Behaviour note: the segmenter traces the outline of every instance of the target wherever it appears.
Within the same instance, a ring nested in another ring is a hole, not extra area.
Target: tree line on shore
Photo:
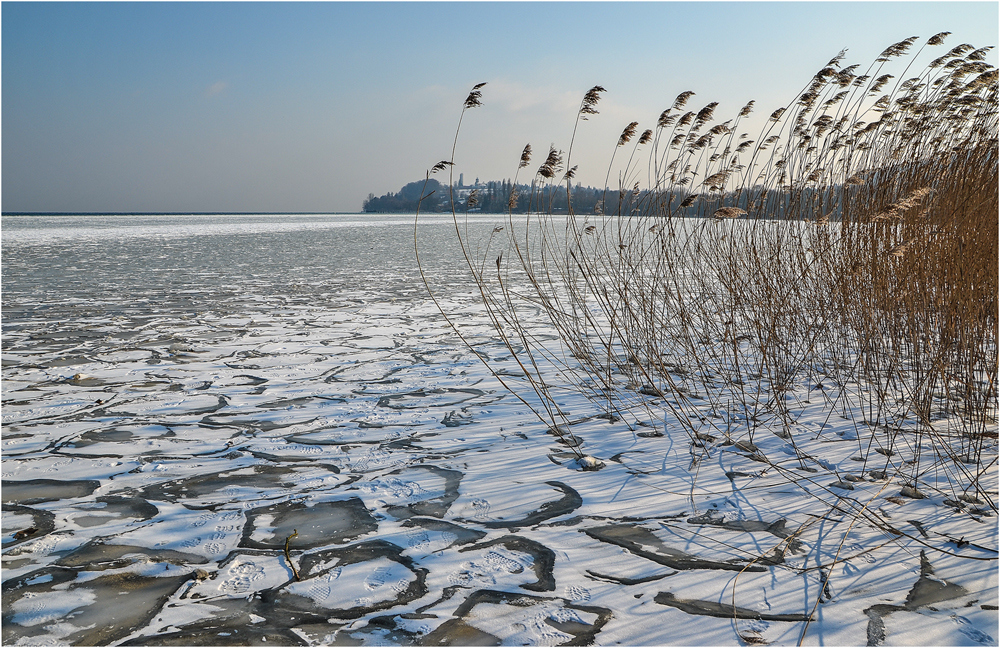
[[[567,191],[564,185],[542,185],[514,184],[509,180],[491,181],[471,186],[455,186],[450,192],[448,186],[432,178],[409,183],[396,192],[390,192],[378,197],[371,193],[363,202],[362,210],[367,213],[407,213],[416,211],[418,204],[422,212],[451,212],[453,200],[455,210],[460,212],[473,211],[488,213],[520,213],[544,211],[555,213],[565,212],[567,208]],[[619,192],[577,185],[572,188],[571,199],[574,211],[578,213],[592,213],[617,209]]]
[[[570,199],[575,214],[644,215],[653,212],[681,217],[740,217],[752,212],[759,217],[770,219],[819,217],[815,209],[806,210],[807,214],[801,214],[803,204],[832,203],[829,194],[843,188],[840,184],[825,188],[800,187],[793,189],[764,191],[758,187],[753,191],[695,193],[664,191],[601,189],[577,185],[572,187]],[[378,197],[371,193],[363,203],[363,213],[415,213],[418,207],[422,213],[451,213],[453,200],[456,213],[476,212],[487,213],[547,213],[558,214],[567,212],[567,192],[564,184],[513,184],[510,180],[492,181],[471,186],[449,186],[433,178],[408,183],[397,192],[390,192]],[[827,204],[820,220],[840,221],[841,205]]]

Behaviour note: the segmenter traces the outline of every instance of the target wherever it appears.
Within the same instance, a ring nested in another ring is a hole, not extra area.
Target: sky
[[[582,96],[595,84],[606,88],[595,115],[578,127],[571,160],[583,185],[603,186],[609,160],[622,128],[632,120],[648,129],[681,91],[695,91],[689,109],[719,101],[716,117],[730,118],[751,99],[762,116],[794,100],[816,72],[845,47],[844,65],[860,62],[863,71],[884,48],[907,37],[951,31],[945,46],[920,58],[923,64],[957,44],[998,45],[998,2],[312,2],[56,3],[3,1],[0,7],[2,157],[0,206],[4,212],[358,212],[368,194],[380,195],[422,178],[433,163],[449,158],[464,99],[475,84],[484,82],[482,106],[464,113],[454,167],[467,181],[513,178],[523,146],[530,143],[540,164],[550,144],[567,150]],[[985,60],[997,66],[996,49]]]

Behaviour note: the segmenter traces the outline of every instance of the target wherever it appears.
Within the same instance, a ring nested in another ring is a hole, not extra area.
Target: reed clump
[[[556,382],[573,385],[609,417],[686,432],[703,453],[693,455],[692,466],[712,451],[705,438],[750,444],[763,433],[775,433],[795,446],[805,432],[797,422],[805,403],[822,403],[827,416],[848,419],[864,470],[884,474],[915,494],[932,488],[954,501],[979,501],[996,511],[997,504],[980,479],[997,460],[998,70],[982,60],[989,49],[959,44],[911,73],[921,54],[945,48],[946,31],[915,47],[916,36],[889,46],[867,69],[843,63],[843,51],[816,73],[789,104],[772,111],[755,135],[739,132],[756,108],[752,100],[726,121],[716,120],[717,103],[688,110],[695,92],[683,91],[648,130],[630,122],[612,148],[607,177],[618,177],[595,214],[552,215],[541,197],[554,186],[564,185],[569,199],[577,167],[572,165],[572,138],[565,154],[553,145],[531,180],[532,215],[525,219],[508,214],[507,222],[475,247],[456,217],[456,231],[496,334],[509,347],[542,407],[536,412],[553,430],[569,430],[551,391]],[[556,347],[522,315],[540,306],[561,342]],[[574,124],[595,115],[603,87],[596,86],[585,94]],[[463,111],[480,105],[481,84],[464,104]],[[530,166],[530,144],[517,164],[519,174]],[[453,158],[437,167],[451,170]]]

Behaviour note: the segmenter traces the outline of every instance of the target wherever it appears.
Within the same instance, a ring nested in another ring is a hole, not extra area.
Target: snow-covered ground
[[[412,260],[412,224],[402,217],[375,228],[362,217],[193,217],[14,221],[5,217],[3,249],[3,644],[109,645],[561,645],[998,645],[998,519],[986,503],[956,497],[944,475],[925,475],[918,500],[901,493],[902,485],[879,475],[887,463],[909,460],[858,441],[850,412],[831,414],[807,392],[791,393],[798,416],[795,444],[763,428],[748,446],[738,435],[710,434],[695,444],[680,430],[648,428],[603,416],[577,390],[553,386],[573,437],[560,440],[482,364],[483,357],[522,395],[528,392],[507,349],[499,343],[444,247],[424,250],[440,300],[475,346],[473,353],[448,328],[418,280]],[[567,441],[604,464],[599,470],[580,470]],[[995,503],[998,471],[995,460],[981,480]],[[662,397],[643,395],[642,410],[662,406]],[[725,430],[731,413],[705,409]],[[448,224],[431,221],[443,241]]]

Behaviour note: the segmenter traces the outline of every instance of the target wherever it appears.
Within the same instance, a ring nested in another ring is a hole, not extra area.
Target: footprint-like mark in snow
[[[352,472],[364,472],[368,470],[369,466],[378,467],[386,465],[392,461],[392,457],[390,453],[380,448],[376,449],[374,448],[369,450],[355,461],[352,467]]]
[[[381,587],[385,584],[385,579],[389,572],[388,567],[378,567],[365,579],[364,584],[366,589],[373,591]]]
[[[491,506],[487,499],[476,499],[471,502],[471,504],[473,511],[473,518],[484,519],[488,519],[490,514]]]
[[[192,522],[190,526],[195,527],[201,527],[205,525],[214,518],[214,515],[208,514],[201,516]]]
[[[328,572],[323,577],[315,579],[315,583],[308,590],[309,595],[315,599],[321,601],[329,598],[333,591],[333,584],[339,577],[341,573],[341,568],[335,568]]]
[[[264,569],[252,562],[246,562],[234,566],[230,571],[230,577],[220,585],[220,589],[238,594],[246,593],[250,588],[253,582],[261,579],[265,577]]]
[[[505,643],[509,642],[514,645],[553,646],[561,645],[574,637],[555,630],[544,621],[552,616],[542,613],[511,625],[512,636],[506,637]]]
[[[194,538],[190,538],[180,543],[181,547],[189,548],[193,548],[201,544],[202,538],[200,537],[196,537]]]
[[[485,557],[485,566],[494,571],[505,571],[509,573],[522,573],[525,567],[519,562],[511,558],[491,550]]]
[[[510,556],[495,550],[490,550],[477,562],[464,562],[458,571],[450,573],[447,580],[453,585],[464,587],[487,587],[496,585],[495,574],[500,573],[521,574],[526,567],[524,563]]]
[[[851,548],[852,551],[859,552],[856,556],[857,559],[866,563],[870,564],[874,564],[877,560],[869,553],[861,553],[865,549],[859,544],[854,544]]]
[[[71,460],[64,460],[62,461],[57,461],[53,463],[49,467],[45,469],[45,472],[58,472],[62,467],[67,466],[71,463]]]
[[[45,536],[32,542],[26,543],[20,546],[19,554],[27,552],[40,554],[44,555],[47,554],[58,545],[58,540],[50,536]]]
[[[428,534],[422,530],[408,532],[407,539],[408,548],[420,548],[422,549],[430,544],[430,539]]]
[[[424,490],[418,483],[403,480],[393,477],[388,479],[375,481],[372,485],[376,489],[386,491],[392,498],[410,501],[416,499]]]
[[[964,617],[960,616],[956,614],[952,614],[950,618],[954,622],[959,626],[959,631],[969,639],[981,645],[996,645],[997,641],[988,634],[974,627],[970,621]]]
[[[548,631],[544,631],[537,634],[538,639],[534,643],[534,645],[543,646],[556,646],[561,645],[574,638],[569,634]]]
[[[25,616],[33,616],[43,611],[44,609],[44,601],[40,600],[32,602],[25,606],[22,602],[38,597],[38,594],[31,592],[27,592],[19,602],[23,607],[26,613]]]
[[[466,587],[470,585],[473,579],[472,574],[466,570],[459,570],[448,575],[448,580],[451,585]]]
[[[222,554],[225,550],[225,545],[218,543],[213,542],[205,544],[205,550],[208,554],[213,555]]]
[[[574,586],[568,586],[565,591],[567,598],[572,601],[589,601],[591,597],[590,591],[586,588],[573,585]]]
[[[322,601],[326,599],[330,596],[332,590],[330,584],[326,578],[318,579],[316,583],[309,588],[307,593],[311,597],[316,600]]]
[[[770,627],[770,623],[768,621],[760,620],[741,620],[740,625],[741,629],[751,632],[759,634],[763,633]]]
[[[550,613],[549,618],[559,623],[569,623],[569,622],[587,625],[587,623],[580,615],[577,611],[569,608],[560,608]]]
[[[496,579],[489,573],[485,573],[473,563],[463,563],[463,568],[448,575],[448,580],[452,585],[464,587],[488,587],[496,585]]]

